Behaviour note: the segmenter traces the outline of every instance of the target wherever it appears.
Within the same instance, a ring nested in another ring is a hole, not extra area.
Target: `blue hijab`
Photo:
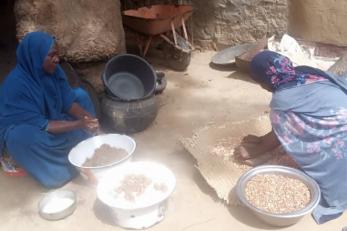
[[[16,54],[17,58],[17,63],[15,67],[6,78],[1,86],[0,99],[0,154],[4,146],[4,142],[7,130],[16,125],[21,124],[27,124],[39,127],[41,129],[46,129],[49,120],[62,120],[76,98],[66,80],[65,74],[58,64],[55,71],[52,75],[44,71],[43,66],[44,61],[50,50],[54,46],[55,42],[54,38],[48,34],[43,32],[33,32],[26,35],[18,46]]]

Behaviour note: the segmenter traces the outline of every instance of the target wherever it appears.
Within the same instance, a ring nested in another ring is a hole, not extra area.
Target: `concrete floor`
[[[201,127],[212,121],[225,121],[251,118],[263,113],[268,109],[270,94],[251,82],[245,75],[228,71],[219,71],[211,69],[208,64],[213,53],[198,53],[193,56],[192,62],[187,72],[181,73],[167,71],[168,87],[162,96],[158,96],[161,105],[160,112],[154,124],[144,132],[133,136],[138,145],[135,155],[135,160],[153,160],[164,164],[173,170],[177,178],[177,188],[171,198],[167,215],[164,221],[150,229],[154,231],[226,231],[279,230],[268,226],[259,221],[244,208],[236,207],[228,208],[219,201],[213,191],[204,181],[194,166],[195,162],[183,148],[178,141],[179,136],[189,136],[194,129]],[[0,230],[19,231],[23,230],[44,231],[69,230],[78,231],[97,230],[102,231],[122,229],[113,225],[102,204],[96,200],[95,188],[87,186],[80,178],[64,187],[77,191],[78,197],[78,207],[73,215],[62,221],[50,222],[40,218],[37,211],[38,200],[48,191],[41,187],[29,177],[21,178],[9,178],[0,173]],[[306,217],[296,225],[281,230],[296,231],[302,230],[319,231],[331,231],[340,230],[347,222],[347,214],[339,219],[320,226],[316,225],[310,216]]]

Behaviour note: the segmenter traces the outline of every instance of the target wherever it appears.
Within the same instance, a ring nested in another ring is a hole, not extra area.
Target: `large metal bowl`
[[[275,226],[288,226],[292,225],[296,223],[302,218],[306,215],[311,213],[318,204],[320,200],[321,193],[318,184],[311,178],[302,172],[296,169],[282,166],[272,165],[265,165],[263,166],[257,167],[250,170],[240,177],[236,186],[236,192],[239,199],[241,203],[251,210],[256,216],[268,224]],[[311,195],[311,200],[309,204],[304,208],[298,211],[282,214],[276,214],[270,213],[255,207],[247,201],[245,194],[245,188],[248,182],[254,177],[260,174],[276,174],[291,177],[302,181],[309,188]]]

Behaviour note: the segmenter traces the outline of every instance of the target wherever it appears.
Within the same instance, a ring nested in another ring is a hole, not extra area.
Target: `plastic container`
[[[167,168],[163,165],[151,162],[132,162],[124,165],[109,172],[99,183],[97,189],[97,193],[98,199],[108,206],[109,209],[115,224],[124,228],[137,229],[146,229],[158,223],[164,219],[168,204],[168,201],[170,196],[174,190],[176,185],[176,180],[174,174]],[[129,202],[119,196],[115,196],[115,190],[122,180],[129,174],[142,174],[151,179],[151,184],[146,189],[143,195],[139,196],[134,202]],[[165,192],[157,193],[152,191],[154,182],[166,184],[167,189]]]
[[[127,54],[123,54],[114,57],[107,62],[102,78],[103,82],[108,93],[124,101],[130,101],[148,98],[153,95],[156,87],[156,74],[153,68],[147,61],[140,57],[135,55]]]

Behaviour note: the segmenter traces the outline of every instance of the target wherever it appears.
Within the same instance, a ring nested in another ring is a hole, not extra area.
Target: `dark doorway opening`
[[[15,64],[15,52],[17,43],[16,34],[16,24],[14,12],[14,4],[15,0],[1,0],[0,3],[0,83],[13,67]]]

